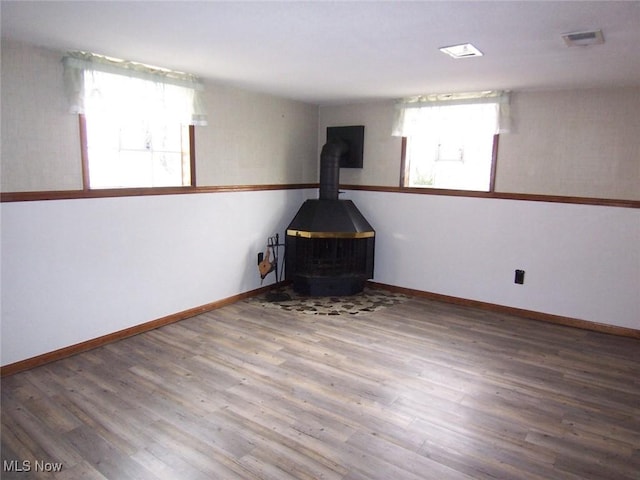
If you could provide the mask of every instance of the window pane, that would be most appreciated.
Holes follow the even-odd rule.
[[[408,166],[408,186],[468,190],[488,191],[490,187],[496,109],[494,105],[481,104],[449,106],[428,109],[422,120],[422,134],[407,137],[406,161]]]
[[[90,188],[115,188],[181,186],[191,185],[189,128],[181,123],[182,114],[173,109],[170,101],[167,109],[167,96],[156,97],[158,88],[156,84],[117,75],[95,73],[86,77],[85,87],[93,93],[86,106],[86,129],[89,182]]]

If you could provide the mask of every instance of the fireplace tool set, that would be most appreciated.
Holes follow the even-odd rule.
[[[285,246],[279,242],[279,234],[276,233],[273,237],[268,237],[267,243],[267,247],[264,253],[258,253],[258,268],[262,283],[264,279],[269,273],[274,272],[275,274],[277,285],[282,279],[283,269],[283,265],[280,266],[280,273],[278,270],[278,248]],[[277,302],[286,301],[291,299],[290,295],[281,290],[267,292],[265,296],[266,300],[270,302]]]
[[[284,244],[279,243],[279,234],[276,233],[274,236],[268,237],[267,243],[267,247],[264,253],[260,253],[258,256],[258,268],[261,278],[261,284],[265,277],[271,272],[275,272],[276,283],[280,282],[282,278],[282,265],[280,273],[278,271],[278,247],[284,247]]]

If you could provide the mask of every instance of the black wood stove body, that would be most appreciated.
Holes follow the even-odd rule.
[[[375,231],[351,200],[338,200],[340,158],[349,147],[343,142],[337,141],[323,145],[321,156],[320,181],[320,193],[318,199],[307,200],[301,207],[287,229],[285,241],[285,278],[293,283],[295,292],[316,296],[339,296],[355,294],[362,291],[367,279],[373,278],[374,260]]]

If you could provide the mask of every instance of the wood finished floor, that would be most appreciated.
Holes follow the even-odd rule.
[[[640,341],[564,327],[420,299],[413,299],[365,316],[317,316],[288,313],[247,300],[2,380],[2,478],[111,479],[325,479],[329,480],[500,479],[640,479]],[[61,472],[35,472],[48,466],[37,462],[61,463]],[[29,461],[30,472],[17,472],[13,460]]]

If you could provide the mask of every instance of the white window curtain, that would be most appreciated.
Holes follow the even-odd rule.
[[[431,129],[436,128],[441,117],[440,108],[461,105],[478,105],[482,104],[495,106],[495,123],[492,127],[494,134],[510,132],[511,118],[509,103],[511,93],[503,91],[486,91],[480,92],[445,94],[433,94],[413,97],[397,100],[395,106],[395,115],[392,133],[393,136],[409,136],[423,134]]]
[[[117,110],[122,113],[135,110],[148,112],[151,117],[160,118],[171,118],[183,124],[200,126],[207,125],[207,117],[203,99],[204,87],[201,81],[193,75],[152,67],[139,63],[120,60],[85,52],[71,52],[63,58],[65,88],[71,113],[85,113],[89,110]]]

